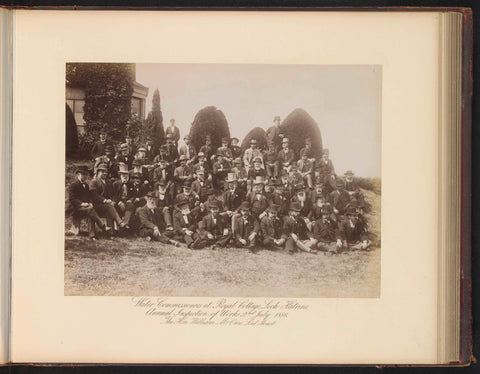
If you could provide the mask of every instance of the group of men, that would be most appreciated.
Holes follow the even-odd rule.
[[[96,240],[98,229],[104,232],[104,237],[121,236],[140,236],[146,240],[172,244],[178,247],[182,243],[193,249],[224,247],[246,247],[253,252],[263,249],[285,249],[292,254],[298,251],[336,253],[347,249],[358,250],[370,250],[368,225],[364,216],[365,201],[351,171],[347,171],[343,178],[336,175],[328,150],[324,149],[321,158],[315,159],[310,138],[297,156],[289,146],[289,140],[280,132],[280,119],[277,115],[267,133],[267,150],[260,149],[255,139],[251,139],[249,148],[242,152],[238,138],[223,138],[221,146],[214,150],[210,136],[206,137],[205,144],[198,150],[192,145],[189,135],[184,136],[185,145],[178,147],[180,134],[173,118],[166,130],[166,143],[156,149],[152,138],[147,138],[145,145],[137,146],[128,135],[116,152],[105,133],[100,133],[100,140],[92,147],[93,178],[88,181],[92,171],[87,165],[76,168],[76,180],[69,187],[69,200],[74,213],[70,234],[79,235],[81,219],[87,220],[90,239]]]

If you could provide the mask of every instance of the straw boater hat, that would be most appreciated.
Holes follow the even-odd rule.
[[[262,184],[264,185],[265,184],[263,176],[256,176],[255,179],[254,183],[255,185]]]
[[[238,180],[235,177],[235,173],[228,173],[227,176],[226,182],[228,183],[230,182],[234,182]]]

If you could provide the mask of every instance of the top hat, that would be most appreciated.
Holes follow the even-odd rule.
[[[124,163],[119,163],[119,173],[122,174],[127,174],[129,173],[128,169],[128,165]]]
[[[301,211],[301,207],[299,203],[295,202],[294,202],[290,203],[289,211],[290,210],[297,211],[297,212]]]
[[[240,206],[239,209],[240,210],[250,210],[251,208],[251,206],[249,202],[247,201],[243,201]]]
[[[238,179],[235,178],[235,173],[229,173],[228,172],[226,181],[227,183],[230,182],[234,182]]]
[[[89,175],[90,173],[90,171],[87,166],[83,165],[77,167],[75,173],[80,173],[85,175]]]
[[[255,179],[254,184],[256,185],[261,184],[265,184],[263,176],[256,176]]]
[[[344,174],[346,176],[353,176],[354,174],[351,170],[347,170]]]

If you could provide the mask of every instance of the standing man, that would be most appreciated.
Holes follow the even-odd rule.
[[[217,149],[217,156],[219,153],[222,154],[224,159],[230,163],[233,161],[232,151],[229,147],[229,138],[225,137],[223,138],[222,139],[222,146]]]
[[[260,158],[263,166],[263,155],[260,149],[257,148],[257,142],[255,139],[251,139],[250,144],[250,148],[246,149],[243,157],[244,165],[247,171],[252,167],[252,163],[256,158]]]
[[[194,146],[191,143],[191,139],[190,135],[187,134],[184,138],[184,140],[185,144],[180,147],[179,150],[179,155],[181,156],[183,155],[187,157],[187,164],[192,164],[196,161],[197,153]]]
[[[87,181],[89,171],[86,166],[79,166],[76,171],[77,180],[69,186],[69,201],[73,209],[73,219],[71,233],[78,236],[80,225],[80,220],[83,218],[87,218],[88,228],[88,234],[90,239],[94,240],[96,239],[95,228],[95,222],[104,232],[112,229],[104,224],[93,207],[92,198]]]
[[[105,131],[101,131],[99,135],[99,141],[95,142],[91,150],[91,156],[93,160],[100,156],[105,155],[105,148],[107,145],[111,145],[111,144],[107,139],[107,134]]]
[[[170,125],[166,128],[165,133],[166,135],[170,135],[174,144],[175,144],[175,147],[178,147],[178,142],[180,138],[180,132],[178,128],[175,124],[175,119],[171,118],[173,119],[170,119]]]
[[[232,154],[232,158],[234,159],[238,158],[242,156],[242,150],[240,146],[238,146],[239,140],[238,138],[234,137],[230,139],[230,147]]]
[[[279,150],[280,143],[281,139],[283,136],[280,131],[280,116],[275,116],[273,122],[273,126],[269,127],[267,130],[266,134],[267,140],[267,144],[273,144],[275,151],[278,152]]]

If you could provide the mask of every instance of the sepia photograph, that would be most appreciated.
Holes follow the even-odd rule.
[[[167,64],[161,63],[66,63],[65,105],[66,127],[64,296],[292,297],[299,298],[379,298],[381,285],[381,186],[382,68],[377,65]]]

